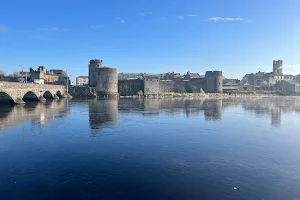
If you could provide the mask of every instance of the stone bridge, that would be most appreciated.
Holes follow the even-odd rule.
[[[66,86],[60,85],[35,84],[29,83],[6,82],[0,82],[0,102],[12,102],[16,104],[22,104],[26,102],[27,101],[38,100],[42,101],[46,99],[56,99],[66,97],[68,97]]]

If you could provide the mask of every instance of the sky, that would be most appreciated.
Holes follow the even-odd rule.
[[[97,58],[103,60],[105,66],[117,67],[118,72],[140,72],[155,73],[178,72],[183,74],[188,71],[197,72],[202,76],[206,71],[221,70],[226,78],[241,78],[247,73],[262,71],[272,72],[272,61],[279,59],[284,60],[284,74],[300,74],[300,0],[179,0],[93,0],[77,1],[49,0],[45,1],[27,0],[3,0],[0,4],[0,69],[9,73],[22,70],[21,64],[26,71],[31,67],[36,68],[41,65],[45,66],[49,69],[66,69],[73,79],[80,75],[87,75],[89,60]]]

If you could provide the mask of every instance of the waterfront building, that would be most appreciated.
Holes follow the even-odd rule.
[[[274,86],[274,89],[277,91],[285,92],[289,94],[292,93],[290,94],[300,93],[300,84],[293,81],[289,81],[283,80],[282,81],[278,81]]]
[[[185,76],[184,75],[184,80],[189,80],[197,78],[201,78],[202,77],[198,74],[200,73],[190,73],[189,70]]]
[[[78,76],[76,79],[76,86],[88,86],[89,81],[89,77],[87,76]]]
[[[32,82],[38,84],[43,84],[45,83],[46,67],[44,66],[39,66],[37,70],[33,70],[33,68],[30,68],[30,82]]]
[[[126,80],[139,79],[143,79],[143,73],[126,73],[122,72],[124,73],[119,73],[118,75],[118,79],[121,80]]]
[[[69,78],[67,72],[64,70],[56,69],[52,69],[48,71],[47,72],[45,78],[45,83],[48,84],[62,85],[66,85],[67,83],[68,81],[69,83]]]
[[[181,77],[180,73],[176,73],[172,72],[173,73],[167,72],[169,73],[162,74],[161,79],[162,80],[178,80],[182,79],[182,75]]]

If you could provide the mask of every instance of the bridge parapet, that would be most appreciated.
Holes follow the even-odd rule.
[[[56,85],[36,84],[26,83],[6,82],[0,82],[0,93],[2,93],[2,95],[0,95],[0,102],[3,95],[4,97],[3,93],[7,95],[9,97],[16,103],[22,103],[22,99],[23,99],[25,95],[30,97],[34,96],[33,97],[37,99],[42,99],[42,97],[49,98],[66,97],[67,93],[66,86],[60,85]]]

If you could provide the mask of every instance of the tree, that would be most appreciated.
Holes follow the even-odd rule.
[[[0,70],[0,77],[4,77],[6,73],[4,70]]]
[[[20,73],[18,72],[14,72],[12,75],[13,78],[16,78],[20,77]]]

